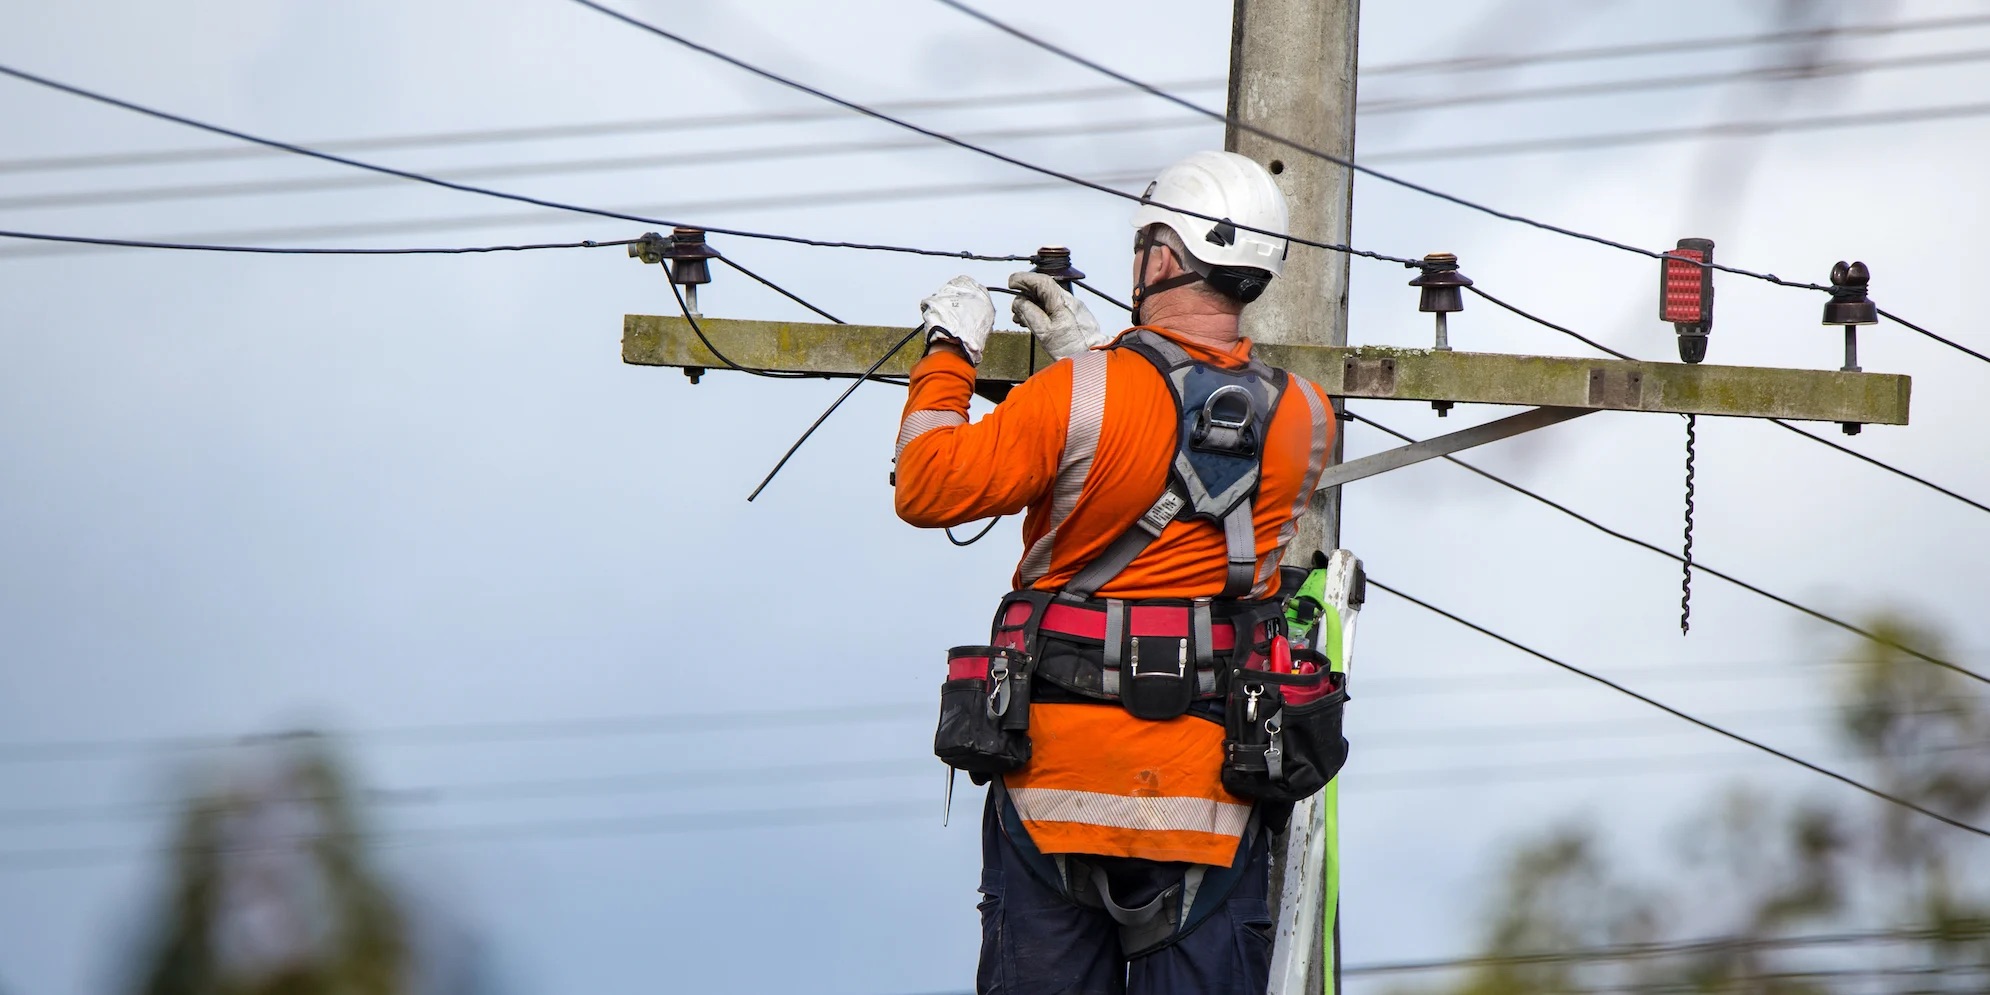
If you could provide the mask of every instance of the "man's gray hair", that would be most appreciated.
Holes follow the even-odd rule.
[[[1180,265],[1206,277],[1209,267],[1191,254],[1179,234],[1166,224],[1156,223],[1148,226],[1146,230],[1146,237],[1154,244],[1165,247],[1174,253]]]

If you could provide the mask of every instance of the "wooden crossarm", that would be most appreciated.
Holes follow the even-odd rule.
[[[1634,411],[1893,425],[1908,424],[1910,377],[1893,374],[1647,362],[1376,347],[1260,345],[1257,356],[1311,380],[1340,397]],[[702,318],[699,323],[713,343],[737,363],[755,368],[848,376],[862,372],[908,330],[893,327]],[[623,360],[635,365],[724,369],[681,317],[627,315],[624,322]],[[1031,373],[1028,334],[1000,330],[992,336],[979,371],[986,382],[1015,384]],[[881,368],[880,373],[906,373],[923,350],[915,341]],[[1037,367],[1048,364],[1039,350]]]

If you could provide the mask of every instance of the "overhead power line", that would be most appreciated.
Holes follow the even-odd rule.
[[[406,170],[371,163],[258,136],[127,101],[0,64],[0,74],[129,111],[216,134],[312,158],[452,190],[524,203],[544,208],[625,220],[660,227],[700,227],[712,233],[822,247],[829,247],[999,261],[1028,261],[1028,256],[983,256],[968,252],[957,252],[893,245],[829,241],[782,234],[758,232],[604,210],[450,181]]]
[[[1745,138],[1780,133],[1898,125],[1990,116],[1990,103],[1979,102],[1957,105],[1899,108],[1809,117],[1794,117],[1642,129],[1622,132],[1539,137],[1364,153],[1364,161],[1400,162],[1487,158],[1510,155],[1589,150],[1718,138]],[[1743,270],[1739,274],[1801,289],[1828,290],[1826,286],[1792,281]],[[1651,256],[1658,255],[1632,246],[1632,251]],[[1737,272],[1724,266],[1710,266],[1718,271]],[[1595,242],[1599,239],[1578,233],[1579,237]]]
[[[1971,349],[1883,309],[1877,309],[1880,315],[1896,323],[1904,326],[1931,339],[1983,362],[1990,363],[1990,357],[1981,352]]]
[[[1829,26],[1747,34],[1570,48],[1543,52],[1471,55],[1390,64],[1362,70],[1364,75],[1388,75],[1422,73],[1450,73],[1510,69],[1544,64],[1613,60],[1646,56],[1697,53],[1844,36],[1873,37],[1947,31],[1990,25],[1990,15],[1978,14]]]
[[[941,147],[922,139],[897,138],[839,142],[814,141],[768,146],[498,164],[454,169],[436,175],[458,181],[774,161],[789,159],[899,151],[936,150]],[[90,207],[183,200],[332,192],[389,187],[403,184],[403,177],[384,175],[293,178],[166,185],[0,196],[0,210]],[[971,138],[1033,139],[1155,131],[1208,126],[1203,120],[1183,117],[1164,120],[1130,120],[994,129],[966,133]]]
[[[1955,106],[1902,108],[1805,118],[1781,118],[1607,133],[1564,135],[1418,148],[1386,149],[1364,155],[1368,162],[1443,161],[1556,151],[1580,151],[1711,138],[1757,137],[1772,133],[1914,124],[1940,120],[1990,116],[1990,102]],[[930,142],[905,139],[819,142],[702,151],[588,157],[451,169],[440,175],[453,180],[530,177],[702,165],[749,163],[806,157],[940,149]],[[197,199],[333,192],[387,187],[400,181],[395,177],[314,177],[164,185],[26,194],[0,198],[0,209],[75,208]],[[1015,128],[969,133],[973,137],[997,136],[1022,140],[1113,133],[1149,133],[1205,125],[1201,118],[1181,118]],[[1910,323],[1902,322],[1930,337],[1976,356],[1982,355]]]
[[[1316,248],[1412,267],[1422,265],[1418,260],[1353,247],[1347,244],[1321,241],[1279,231],[1258,228],[1146,198],[970,142],[956,136],[905,120],[867,105],[838,96],[731,55],[592,0],[572,1],[623,23],[762,78],[866,116],[988,158],[1135,203],[1150,204],[1213,223],[1227,221],[1237,228]]]
[[[931,703],[887,702],[782,709],[595,716],[571,718],[384,726],[351,730],[348,735],[374,742],[473,744],[499,742],[586,739],[609,735],[687,734],[738,729],[744,724],[770,722],[794,729],[869,723],[932,716]],[[194,735],[154,738],[0,743],[0,762],[37,762],[83,760],[173,752],[230,749],[257,742],[257,737]]]
[[[596,137],[606,137],[843,120],[846,112],[836,109],[812,107],[787,110],[763,110],[583,123],[429,132],[318,141],[303,143],[322,151],[342,153],[418,149]],[[286,154],[284,150],[258,146],[179,149],[37,157],[0,160],[0,174],[146,165],[165,165],[275,157]],[[1121,86],[1098,87],[879,102],[878,107],[893,111],[985,109],[1043,104],[1092,102],[1132,96]],[[1183,90],[1221,89],[1225,79],[1180,80],[1170,85]]]
[[[620,246],[634,243],[635,239],[441,248],[427,247],[385,248],[326,247],[281,247],[183,243],[51,234],[0,229],[0,238],[99,246],[232,253],[318,255],[391,255],[470,254]]]
[[[1712,953],[1793,949],[1820,946],[1847,947],[1931,940],[1952,936],[1954,932],[1937,926],[1774,937],[1720,937],[1575,948],[1568,950],[1481,955],[1348,965],[1341,973],[1356,976],[1428,972],[1463,968],[1631,960]]]
[[[1735,83],[1803,80],[1877,72],[1972,64],[1990,60],[1990,48],[1928,53],[1864,60],[1845,60],[1801,67],[1779,66],[1582,82],[1495,90],[1478,90],[1441,96],[1374,99],[1358,103],[1357,110],[1368,115],[1415,112],[1456,107],[1691,89]]]
[[[609,817],[466,825],[385,834],[367,839],[368,844],[381,847],[424,846],[486,842],[666,835],[713,831],[729,833],[766,828],[797,828],[839,824],[905,820],[921,816],[938,818],[934,802],[886,801],[869,803]],[[152,850],[111,845],[0,851],[0,870],[35,870],[99,866],[152,856]],[[267,853],[268,847],[217,847],[208,852],[219,854]],[[288,844],[318,838],[301,836],[281,842]]]
[[[579,775],[529,780],[368,787],[355,794],[368,805],[395,808],[425,807],[462,803],[577,800],[630,796],[651,797],[728,787],[758,789],[782,785],[838,783],[929,777],[940,770],[931,757],[723,768],[680,767],[623,774]],[[1542,761],[1506,761],[1494,764],[1349,771],[1342,790],[1362,794],[1425,790],[1462,785],[1482,786],[1600,778],[1620,779],[1631,774],[1701,773],[1716,767],[1760,765],[1774,758],[1732,750],[1632,757],[1588,757]],[[185,807],[170,802],[0,809],[0,829],[65,828],[156,820],[182,813]],[[1913,751],[1921,755],[1983,750],[1990,742],[1980,741]],[[1359,739],[1364,757],[1408,747],[1374,744],[1372,735]]]
[[[1990,23],[1990,16],[1966,16],[1629,45],[1576,48],[1532,53],[1507,53],[1365,65],[1359,71],[1364,78],[1398,75],[1465,73],[1561,63],[1614,60],[1640,56],[1723,50],[1843,34],[1876,35],[1951,30]],[[770,109],[619,121],[446,131],[305,142],[312,147],[331,152],[359,152],[581,138],[835,120],[841,112],[827,109]],[[0,173],[47,171],[253,159],[281,154],[280,150],[258,147],[223,147],[100,153],[0,160]],[[994,108],[1052,103],[1103,101],[1131,95],[1121,87],[1097,87],[877,102],[875,106],[892,112]],[[1173,92],[1220,89],[1228,82],[1220,77],[1172,80],[1157,84]]]
[[[1990,677],[1897,641],[1886,638],[1875,632],[1795,601],[1705,564],[1703,560],[1695,558],[1693,568],[1880,645],[1888,647],[1983,683],[1990,683]],[[1684,559],[1680,554],[1612,528],[1567,506],[1452,455],[1441,457],[1469,471],[1554,509],[1607,535],[1682,563]],[[1415,443],[1416,439],[1380,423],[1371,417],[1348,412],[1347,416],[1406,442]]]
[[[1038,48],[1188,110],[1290,148],[1392,184],[1498,218],[1655,259],[1668,258],[1663,253],[1499,209],[1370,167],[1326,150],[1310,146],[1231,115],[1204,106],[1113,69],[1011,25],[958,0],[936,0],[945,5]],[[1780,285],[1828,292],[1829,288],[1823,285],[1786,280],[1773,274],[1705,261],[1687,260],[1695,265]],[[573,0],[578,3],[607,11],[593,0]]]
[[[334,739],[373,747],[397,745],[478,746],[557,741],[591,741],[635,736],[693,735],[733,726],[749,717],[744,712],[637,715],[626,714],[541,720],[390,727],[331,732]],[[160,756],[251,747],[270,738],[266,736],[187,735],[129,739],[24,741],[0,742],[0,763],[61,762]],[[1641,730],[1620,720],[1450,726],[1439,729],[1395,728],[1362,738],[1364,743],[1405,747],[1444,742],[1551,741],[1602,735],[1634,737],[1658,730],[1657,725]],[[926,705],[874,703],[837,706],[837,716],[802,720],[802,710],[776,710],[757,714],[790,728],[805,729],[880,722],[931,719],[932,709]],[[1814,709],[1769,709],[1720,715],[1721,720],[1799,725],[1830,718],[1830,708]],[[1641,670],[1638,675],[1659,679],[1662,675]],[[1419,701],[1443,689],[1419,692]],[[1927,715],[1949,714],[1938,707]]]
[[[149,236],[152,240],[170,242],[259,242],[320,238],[365,237],[398,234],[433,234],[439,232],[571,223],[572,219],[556,214],[533,211],[236,229]],[[1027,180],[1005,183],[957,183],[916,186],[898,185],[889,187],[726,198],[661,206],[642,206],[624,209],[629,213],[640,213],[665,207],[695,211],[795,209],[968,196],[999,195],[1069,188],[1055,180]],[[54,245],[0,248],[0,258],[28,258],[99,251],[106,246]],[[1098,176],[1100,183],[1141,183],[1152,177],[1150,173]],[[1000,257],[970,253],[965,258],[1000,261],[1027,261],[1027,257]],[[953,252],[932,251],[921,254],[955,257]]]
[[[1370,575],[1367,582],[1373,586],[1513,648],[1593,681],[1688,722],[1737,742],[1825,776],[1882,800],[1979,836],[1990,837],[1990,831],[1924,806],[1907,798],[1890,793],[1735,732],[1640,693],[1600,675],[1565,662],[1382,582]]]
[[[1770,419],[1771,422],[1784,429],[1921,485],[1981,511],[1990,512],[1989,506],[1895,466],[1824,437],[1819,436],[1780,419]]]
[[[1858,114],[1736,122],[1596,135],[1553,136],[1491,143],[1375,151],[1365,155],[1368,161],[1419,161],[1642,144],[1707,137],[1742,137],[1781,132],[1916,122],[1983,115],[1985,104],[1899,109]],[[315,143],[309,147],[334,152],[443,147],[591,136],[655,134],[735,126],[841,119],[839,109],[669,117],[665,118],[398,135]],[[451,171],[446,178],[461,180],[712,164],[933,148],[925,141],[872,139],[657,154],[608,156],[486,166]],[[1786,71],[1753,69],[1418,97],[1371,99],[1360,104],[1360,113],[1372,116],[1479,105],[1662,90],[1781,78]],[[197,197],[317,192],[375,187],[394,183],[395,177],[260,180],[21,195],[0,199],[0,208],[39,208],[152,202]],[[0,174],[146,164],[174,164],[274,156],[283,150],[254,146],[0,160]],[[989,108],[1063,102],[1078,103],[1137,95],[1123,87],[1098,87],[965,98],[885,102],[876,106],[888,109]],[[1148,132],[1201,124],[1207,119],[1196,118],[1103,122],[991,129],[960,134],[971,139],[1028,139],[1121,132]],[[1990,60],[1990,49],[1833,64],[1815,70],[1822,76]],[[1222,80],[1198,80],[1172,90],[1221,87]]]

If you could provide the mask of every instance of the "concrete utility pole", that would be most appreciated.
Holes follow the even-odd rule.
[[[1235,0],[1228,105],[1229,116],[1308,146],[1352,160],[1354,145],[1359,0]],[[1242,332],[1266,344],[1344,346],[1347,340],[1349,258],[1343,254],[1293,245],[1284,272],[1264,297],[1243,311]],[[1225,146],[1268,167],[1289,202],[1291,233],[1321,241],[1346,244],[1350,236],[1352,173],[1345,168],[1229,125]],[[1341,492],[1336,488],[1317,494],[1290,547],[1292,551],[1333,550],[1338,544]]]
[[[1226,148],[1254,159],[1272,172],[1289,205],[1291,233],[1316,240],[1344,244],[1350,240],[1352,171],[1239,128],[1238,120],[1310,147],[1352,160],[1354,151],[1359,0],[1235,0],[1230,64]],[[1298,806],[1290,832],[1273,847],[1273,888],[1279,947],[1271,988],[1279,993],[1338,991],[1338,876],[1324,865],[1338,862],[1337,791]],[[1264,297],[1243,311],[1242,332],[1256,342],[1281,345],[1345,346],[1347,339],[1349,257],[1344,254],[1293,245],[1283,273]],[[1288,563],[1306,563],[1314,550],[1333,551],[1340,543],[1341,488],[1317,490],[1288,550]],[[1325,840],[1324,853],[1307,844],[1308,837]],[[1341,462],[1342,440],[1337,433],[1333,462]],[[1288,907],[1297,901],[1316,906],[1303,911]]]

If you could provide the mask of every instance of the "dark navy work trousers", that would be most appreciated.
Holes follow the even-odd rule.
[[[1269,846],[1257,840],[1245,872],[1222,905],[1186,935],[1153,952],[1129,959],[1121,950],[1116,922],[1103,910],[1075,904],[1029,865],[1029,859],[1009,838],[1000,818],[1001,792],[991,790],[984,816],[980,914],[983,936],[976,986],[979,995],[1264,995],[1268,985],[1273,926],[1268,910]],[[1189,865],[1132,858],[1087,858],[1107,872],[1116,903],[1134,908],[1181,880]]]

